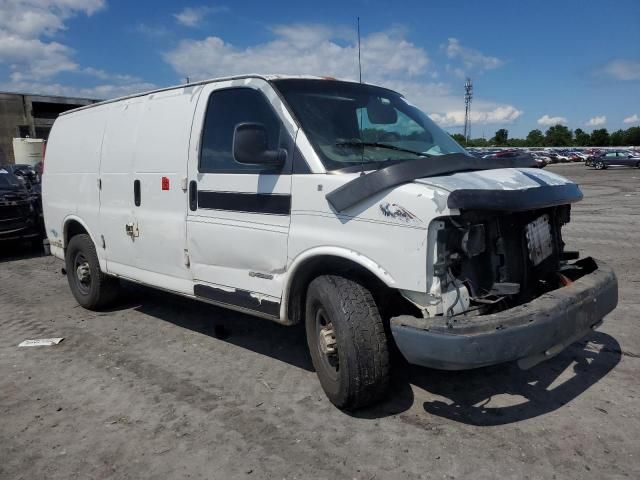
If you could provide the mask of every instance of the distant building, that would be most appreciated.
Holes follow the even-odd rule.
[[[25,137],[47,139],[54,121],[61,112],[98,102],[99,100],[91,99],[0,92],[0,163],[14,163],[14,157],[12,139],[18,137],[27,138]]]

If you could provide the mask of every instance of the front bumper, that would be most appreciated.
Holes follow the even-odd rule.
[[[397,346],[409,363],[444,370],[464,370],[517,360],[521,368],[529,368],[544,360],[553,357],[571,344],[581,339],[600,324],[603,318],[616,307],[618,298],[617,279],[612,269],[600,261],[587,258],[575,263],[596,268],[569,285],[546,293],[528,303],[494,314],[472,317],[455,317],[457,321],[447,326],[444,316],[424,319],[405,315],[391,318],[391,330]]]

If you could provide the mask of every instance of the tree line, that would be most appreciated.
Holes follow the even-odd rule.
[[[462,145],[469,147],[502,146],[515,147],[563,147],[578,146],[582,147],[593,146],[601,147],[606,146],[640,146],[640,127],[631,127],[625,130],[620,129],[611,133],[605,128],[593,130],[590,134],[577,127],[574,131],[563,125],[558,124],[547,129],[544,133],[539,129],[531,130],[525,138],[509,138],[509,131],[503,128],[496,131],[494,137],[488,140],[483,138],[471,139],[467,142],[462,134],[458,133],[451,135],[455,140]]]

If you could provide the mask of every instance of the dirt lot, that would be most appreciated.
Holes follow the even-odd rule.
[[[118,308],[98,315],[76,306],[56,259],[21,250],[0,249],[0,479],[122,478],[330,478],[335,479],[450,478],[640,478],[640,305],[636,291],[640,285],[640,170],[620,168],[597,172],[576,164],[549,167],[580,182],[586,199],[573,209],[573,220],[564,235],[570,249],[578,249],[613,264],[620,280],[620,305],[598,332],[544,364],[524,373],[511,365],[454,373],[396,366],[393,392],[387,403],[351,416],[334,408],[323,395],[306,351],[301,331],[131,285]],[[64,336],[65,341],[54,347],[17,348],[22,339]]]

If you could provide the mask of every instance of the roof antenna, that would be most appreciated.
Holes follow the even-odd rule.
[[[362,77],[361,56],[361,49],[360,28],[360,19],[361,18],[357,17],[357,29],[358,51],[358,55],[359,77],[359,82],[362,83]]]
[[[358,15],[357,20],[357,31],[358,53],[359,82],[362,85],[362,77],[361,54],[361,49],[360,26],[360,19]],[[360,120],[359,118],[360,139],[361,143],[363,140],[362,136],[363,116],[363,112],[364,108],[360,108]],[[361,147],[361,169],[360,176],[364,176],[364,144]]]

